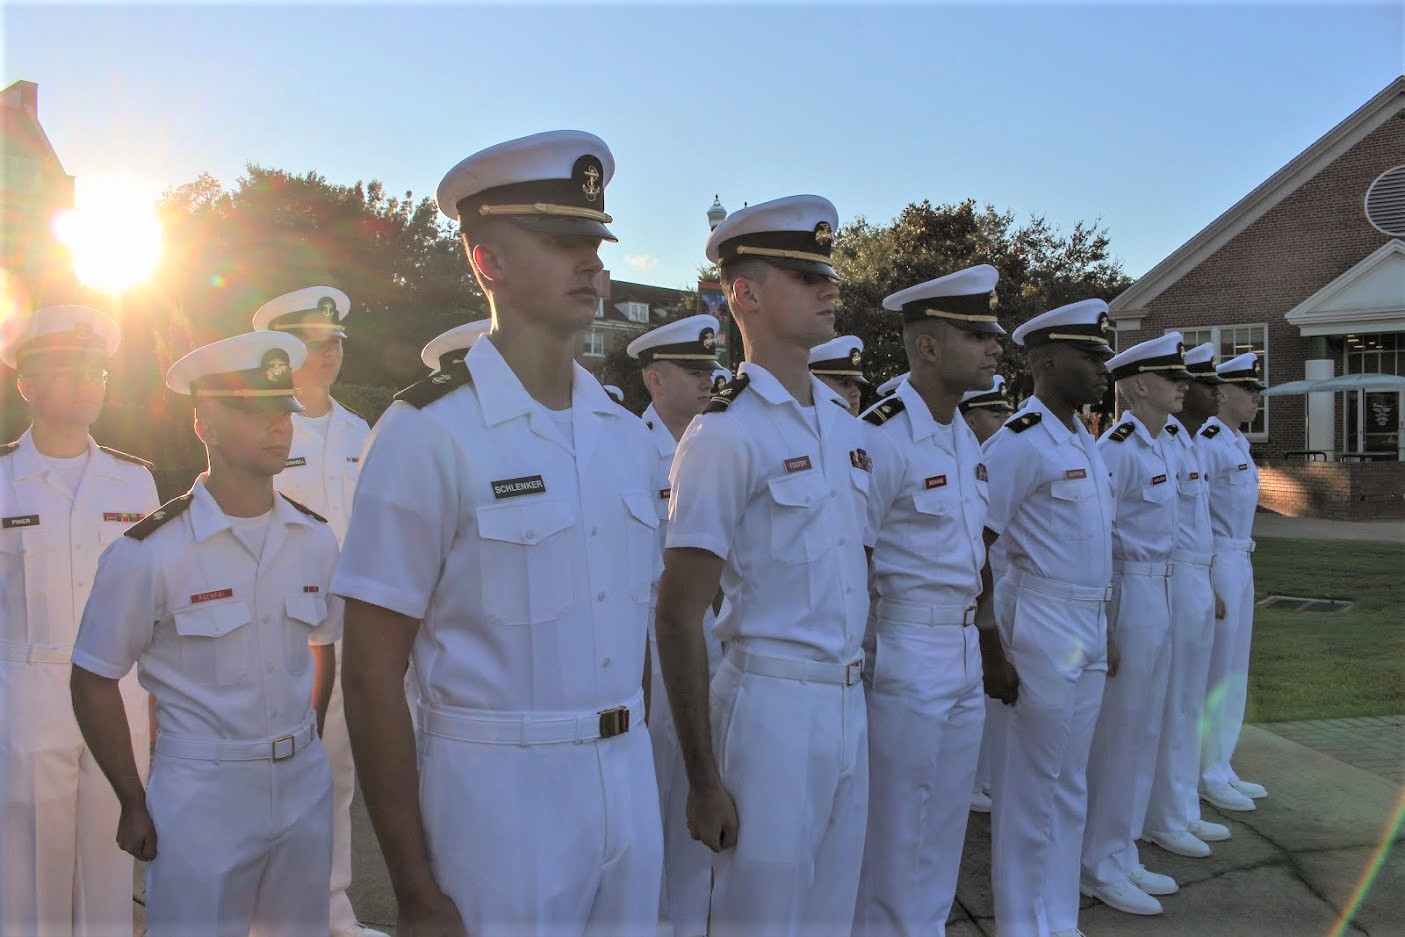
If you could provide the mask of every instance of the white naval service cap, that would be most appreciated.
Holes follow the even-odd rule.
[[[1257,355],[1253,352],[1247,352],[1219,365],[1216,370],[1219,377],[1226,383],[1241,385],[1253,390],[1265,390],[1267,385],[1263,382],[1261,364]]]
[[[1009,388],[1003,376],[995,374],[992,387],[986,390],[967,391],[961,398],[958,405],[963,413],[975,408],[987,408],[1005,412],[1014,412],[1015,408],[1010,399]]]
[[[864,343],[856,336],[847,335],[834,338],[812,348],[809,355],[809,369],[814,375],[853,380],[866,385],[869,383],[865,377],[862,369]]]
[[[908,288],[889,295],[882,302],[884,310],[902,313],[905,322],[922,321],[929,318],[941,319],[970,332],[1000,336],[1006,334],[992,310],[995,299],[994,292],[999,276],[997,269],[988,264],[980,264]]]
[[[733,378],[732,372],[726,368],[718,366],[712,371],[712,387],[711,392],[715,394],[721,391]]]
[[[541,133],[504,142],[480,151],[457,163],[442,179],[436,192],[439,210],[468,230],[476,219],[502,216],[531,229],[558,235],[582,235],[617,241],[606,225],[613,220],[605,211],[605,189],[614,174],[615,161],[608,147],[599,137],[582,131],[564,130]]]
[[[910,372],[904,372],[889,379],[877,387],[877,395],[881,398],[886,397],[896,392],[900,384],[907,380],[910,376]]]
[[[1209,385],[1218,385],[1226,382],[1218,376],[1215,365],[1215,352],[1213,343],[1205,342],[1185,352],[1186,369],[1197,382]]]
[[[432,370],[442,370],[463,360],[465,353],[472,348],[476,341],[490,329],[492,322],[491,318],[484,318],[456,326],[432,338],[423,348],[420,356],[423,363]]]
[[[1113,354],[1109,340],[1112,330],[1107,304],[1099,299],[1087,299],[1056,308],[1030,319],[1015,330],[1013,337],[1015,344],[1032,348],[1054,344],[1069,344],[1084,350],[1109,356]]]
[[[0,361],[12,369],[23,370],[25,365],[39,358],[62,353],[94,356],[108,360],[115,354],[120,344],[121,333],[118,324],[105,314],[90,307],[78,305],[62,305],[42,308],[27,316],[12,318],[5,322],[0,337]]]
[[[295,337],[279,331],[258,331],[239,335],[197,348],[173,364],[166,374],[166,384],[175,393],[194,397],[197,402],[204,398],[215,398],[239,409],[301,411],[304,406],[298,401],[292,379],[293,372],[305,362],[307,355],[306,345]]]
[[[743,208],[727,216],[710,235],[705,251],[708,260],[723,267],[745,259],[759,259],[774,265],[807,273],[815,273],[836,281],[840,278],[832,267],[831,256],[834,233],[838,226],[837,210],[827,199],[816,195],[797,195],[774,200]]]
[[[252,324],[255,331],[272,330],[289,332],[306,341],[317,341],[332,338],[346,339],[346,333],[341,323],[350,314],[350,299],[343,291],[327,286],[312,286],[282,295],[264,304],[254,314]]]
[[[667,361],[687,369],[712,371],[718,366],[715,345],[719,322],[713,315],[699,314],[665,324],[642,334],[629,343],[626,349],[628,355],[638,360],[642,368],[657,361]]]
[[[1157,374],[1173,381],[1192,380],[1194,376],[1186,370],[1181,332],[1173,331],[1137,344],[1119,353],[1106,362],[1114,382],[1143,373]]]

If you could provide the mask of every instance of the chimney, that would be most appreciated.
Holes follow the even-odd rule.
[[[10,108],[26,110],[33,118],[38,118],[38,85],[33,82],[22,80],[13,83],[3,90],[3,105]]]

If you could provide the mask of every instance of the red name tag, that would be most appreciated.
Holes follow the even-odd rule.
[[[1083,479],[1087,478],[1087,470],[1079,468],[1081,469],[1074,469],[1066,470],[1065,475],[1065,480],[1070,480]]]
[[[664,500],[668,500],[671,495],[671,488],[665,488],[659,490],[658,495],[659,499]]]
[[[975,474],[978,481],[988,481],[988,473],[987,468],[984,463],[977,463],[975,470]]]
[[[1162,474],[1153,477],[1152,482],[1153,485],[1156,485],[1164,483],[1167,481],[1167,475]]]
[[[1189,476],[1189,480],[1196,480],[1200,478],[1200,473],[1196,472],[1192,472]]]
[[[233,592],[232,588],[227,588],[196,594],[190,595],[190,603],[195,604],[233,597]]]
[[[303,591],[305,593],[320,593],[320,587],[315,585],[310,585],[308,586],[304,586]]]
[[[361,461],[360,457],[347,457],[346,461],[350,463],[358,463]]]
[[[947,476],[945,474],[936,476],[929,477],[924,480],[924,490],[929,490],[946,486],[947,484]]]
[[[786,459],[783,464],[788,474],[812,469],[811,458],[807,455]]]
[[[106,522],[114,522],[135,523],[144,519],[145,515],[138,512],[104,512],[103,519]]]

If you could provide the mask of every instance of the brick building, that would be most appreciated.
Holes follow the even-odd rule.
[[[596,314],[596,322],[582,336],[578,360],[586,369],[596,372],[605,364],[607,356],[626,347],[635,337],[679,315],[692,315],[691,306],[683,309],[684,303],[691,303],[691,294],[685,291],[612,279],[608,270],[602,272],[602,296]]]
[[[18,80],[0,92],[0,263],[12,281],[8,295],[19,306],[40,306],[66,299],[74,289],[71,260],[52,235],[54,216],[74,206],[74,178],[66,173],[39,120],[37,84]]]
[[[1269,384],[1355,373],[1405,374],[1405,77],[1397,79],[1148,272],[1109,305],[1121,348],[1174,329],[1184,332],[1187,346],[1213,340],[1224,359],[1251,349],[1261,355]],[[1265,473],[1263,504],[1292,513],[1343,516],[1383,510],[1401,517],[1404,449],[1402,393],[1354,392],[1268,398],[1247,433]],[[1346,468],[1368,459],[1389,460],[1390,466]],[[1305,466],[1307,458],[1324,458],[1331,466]]]

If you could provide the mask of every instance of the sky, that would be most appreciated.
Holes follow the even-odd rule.
[[[565,128],[589,130],[607,140],[618,166],[605,198],[621,243],[601,249],[614,278],[682,288],[694,282],[708,232],[706,211],[717,194],[726,208],[812,191],[835,202],[842,224],[858,216],[882,223],[913,201],[989,203],[1022,219],[1038,213],[1067,231],[1079,219],[1103,224],[1128,275],[1144,273],[1399,75],[1405,67],[1405,2],[1359,4],[924,4],[638,5],[562,4],[78,5],[4,3],[1,83],[27,79],[39,85],[40,119],[67,172],[77,177],[79,205],[112,188],[148,201],[206,171],[231,188],[249,162],[299,173],[312,170],[339,184],[379,178],[390,192],[432,196],[444,171],[478,149],[527,133]]]

